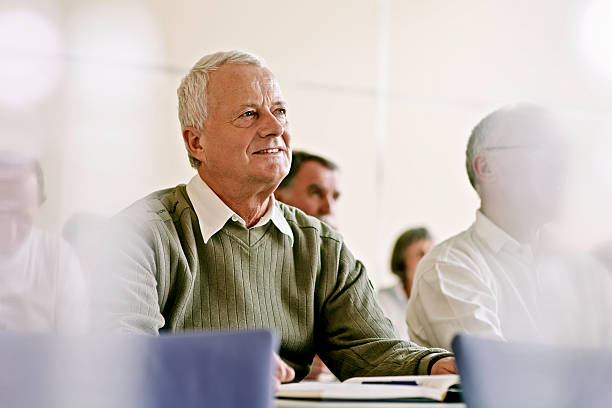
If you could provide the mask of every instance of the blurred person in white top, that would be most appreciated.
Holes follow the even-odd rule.
[[[379,303],[385,314],[392,322],[401,338],[405,340],[409,340],[408,329],[406,323],[406,309],[417,267],[422,258],[430,251],[434,243],[430,232],[423,227],[409,229],[403,232],[397,239],[393,247],[390,264],[392,273],[398,278],[397,283],[392,286],[380,289],[377,293]]]
[[[78,259],[69,245],[60,238],[33,225],[36,213],[45,199],[44,180],[40,165],[37,161],[12,152],[0,152],[0,331],[78,333],[84,331],[88,322],[88,299],[86,282],[81,272]]]
[[[407,322],[411,339],[421,345],[449,348],[453,337],[460,332],[502,339],[570,345],[602,346],[610,344],[610,328],[607,320],[612,310],[609,278],[594,261],[571,250],[555,248],[543,240],[542,228],[560,215],[567,169],[565,145],[559,123],[549,111],[533,105],[517,105],[498,110],[484,118],[472,131],[466,151],[466,166],[470,182],[480,197],[481,205],[473,225],[467,230],[437,245],[418,265],[408,305]]]

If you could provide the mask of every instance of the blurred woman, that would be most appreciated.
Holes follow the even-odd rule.
[[[381,289],[378,293],[378,300],[386,315],[392,322],[402,339],[408,339],[408,333],[405,319],[407,302],[409,297],[414,276],[418,263],[423,257],[433,246],[433,240],[431,235],[427,229],[422,227],[407,230],[400,235],[396,241],[392,252],[391,261],[391,272],[398,277],[398,283],[391,287]]]

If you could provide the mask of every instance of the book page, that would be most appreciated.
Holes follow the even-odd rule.
[[[456,384],[460,384],[460,378],[458,375],[448,374],[450,375],[408,376],[389,376],[367,377],[353,377],[343,382],[346,384],[359,384],[365,382],[369,383],[374,382],[386,383],[393,382],[404,382],[415,381],[418,385],[443,391],[447,391],[449,387]]]
[[[418,399],[422,398],[440,401],[445,397],[446,390],[441,391],[433,388],[422,386],[394,385],[375,385],[355,383],[332,383],[302,382],[304,383],[282,384],[276,395],[277,398],[311,399],[330,400],[401,400]]]

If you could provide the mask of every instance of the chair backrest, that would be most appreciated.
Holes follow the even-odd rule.
[[[612,349],[593,349],[565,348],[543,345],[521,344],[484,339],[462,334],[454,338],[452,345],[456,358],[462,383],[463,397],[469,408],[497,407],[502,408],[519,407],[550,408],[599,407],[612,406]]]
[[[271,333],[264,331],[218,334],[203,334],[167,335],[151,339],[150,357],[147,361],[145,382],[148,386],[153,397],[149,406],[162,408],[180,407],[240,408],[244,407],[261,408],[269,408],[273,398],[272,376],[273,372],[273,351],[275,347],[275,341]]]
[[[41,406],[48,407],[157,407],[269,408],[273,400],[272,380],[273,366],[273,353],[277,345],[275,337],[269,331],[246,331],[226,333],[198,333],[154,336],[104,336],[61,337],[46,335],[0,333],[0,406],[20,408]]]

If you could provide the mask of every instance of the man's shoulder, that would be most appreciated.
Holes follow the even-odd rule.
[[[309,230],[321,238],[333,240],[340,242],[342,241],[342,236],[330,226],[315,217],[306,214],[297,208],[288,205],[281,202],[277,202],[282,212],[284,217],[294,233],[305,233]]]
[[[135,221],[171,221],[176,213],[182,210],[190,205],[186,192],[185,184],[180,184],[175,187],[158,190],[138,200],[117,214],[115,218],[124,219],[131,219]]]
[[[481,258],[479,245],[475,241],[472,227],[449,238],[435,246],[431,251],[426,254],[420,263],[421,269],[431,268],[436,265],[445,264],[466,267],[472,267],[476,265],[476,260]]]
[[[183,212],[191,208],[191,204],[187,196],[185,185],[183,184],[174,187],[156,191],[138,200],[114,216],[111,221],[111,232],[115,234],[123,232],[126,237],[136,235],[149,240],[156,236],[161,236],[176,235],[176,229],[174,225],[180,218]]]

